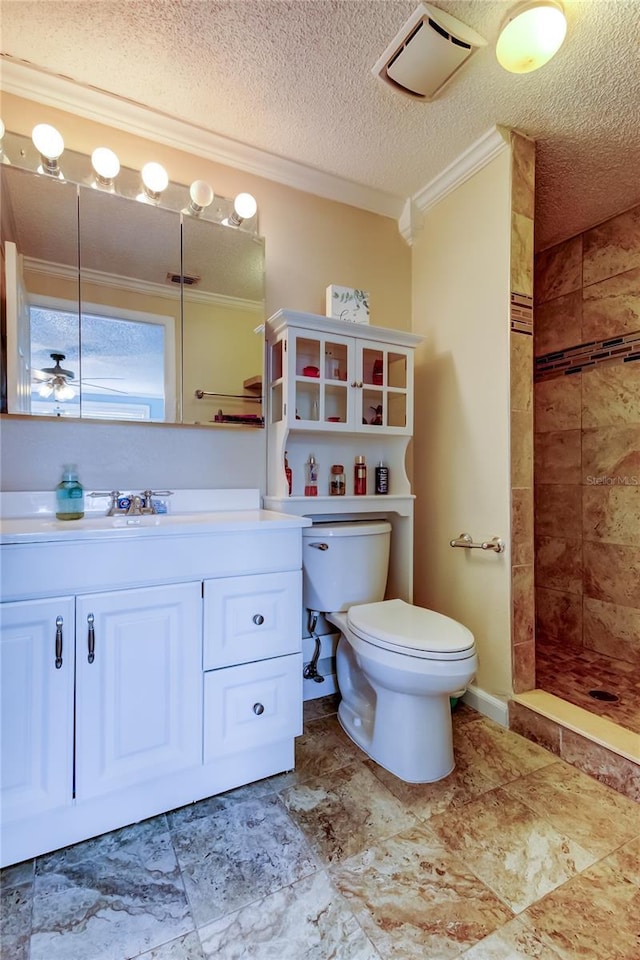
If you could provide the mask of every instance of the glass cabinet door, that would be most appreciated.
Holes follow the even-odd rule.
[[[277,423],[283,421],[285,415],[284,372],[285,359],[284,354],[285,341],[282,336],[270,345],[268,357],[269,369],[269,418],[271,423]]]
[[[401,347],[389,346],[358,340],[355,377],[357,385],[355,418],[365,431],[371,428],[371,432],[380,427],[388,431],[403,433],[410,430],[408,399],[412,391],[411,374],[411,352]]]
[[[290,354],[289,361],[292,385],[291,402],[295,411],[294,415],[298,426],[325,428],[330,424],[343,429],[351,425],[350,386],[353,376],[353,341],[337,336],[320,336],[291,334],[289,345]]]

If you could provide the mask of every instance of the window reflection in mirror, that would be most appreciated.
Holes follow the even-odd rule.
[[[180,217],[178,213],[95,190],[81,188],[79,200],[81,342],[82,356],[82,416],[106,416],[105,410],[110,407],[116,419],[177,420],[176,389],[180,366],[180,283],[171,282],[171,276],[181,276]]]
[[[263,336],[254,332],[264,320],[264,241],[249,233],[76,184],[2,165],[3,298],[6,303],[7,410],[14,413],[152,421],[261,423],[261,387]],[[206,392],[202,399],[195,399],[196,390]]]

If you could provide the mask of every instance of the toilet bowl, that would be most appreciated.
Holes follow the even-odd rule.
[[[353,741],[381,766],[407,782],[433,782],[447,776],[455,767],[449,697],[468,684],[477,670],[477,660],[473,635],[459,623],[432,611],[417,607],[396,599],[351,607],[347,613],[329,613],[326,618],[341,631],[337,652],[337,680],[342,698],[338,713],[340,724]]]
[[[304,603],[310,610],[321,612],[340,632],[335,664],[341,699],[337,717],[348,736],[378,764],[407,782],[433,782],[447,776],[454,768],[450,697],[466,687],[477,671],[477,658],[473,633],[451,618],[397,599],[383,600],[389,556],[390,523],[381,521],[316,524],[303,530]]]

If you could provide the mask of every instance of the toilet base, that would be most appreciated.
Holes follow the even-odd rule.
[[[343,729],[353,742],[381,767],[407,783],[426,783],[435,782],[448,776],[455,768],[453,749],[450,705],[448,697],[409,697],[405,694],[386,696],[379,691],[375,710],[355,711],[344,698],[339,705],[338,718]],[[401,707],[403,721],[402,728],[394,724],[393,717]]]

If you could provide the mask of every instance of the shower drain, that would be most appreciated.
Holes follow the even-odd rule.
[[[611,692],[604,690],[595,689],[589,691],[589,696],[598,701],[615,702],[619,702],[619,697]]]

